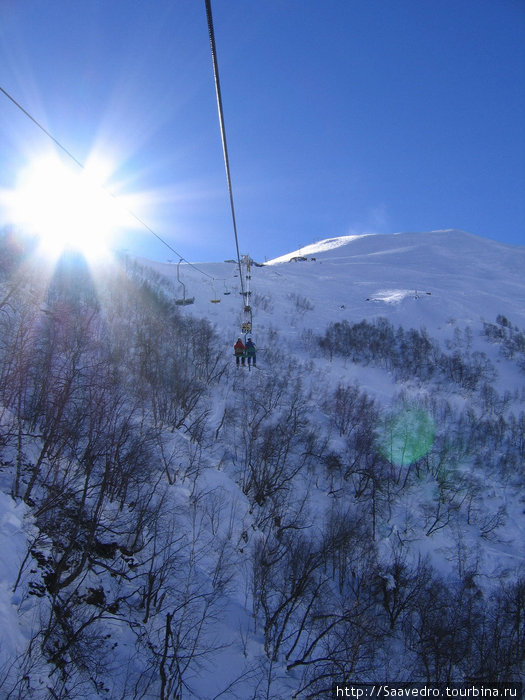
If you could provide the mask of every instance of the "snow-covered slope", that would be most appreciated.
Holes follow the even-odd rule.
[[[161,697],[169,686],[186,699],[330,697],[323,679],[385,680],[389,678],[439,680],[445,663],[458,682],[479,672],[500,680],[517,680],[524,611],[518,580],[523,577],[525,424],[525,247],[508,246],[453,230],[330,238],[251,268],[252,335],[258,347],[257,371],[235,367],[232,349],[245,314],[236,263],[188,263],[177,265],[144,260],[110,272],[75,344],[67,342],[75,327],[65,303],[51,314],[30,285],[27,298],[21,297],[19,317],[8,309],[1,319],[14,338],[4,338],[6,348],[17,347],[31,303],[37,324],[55,323],[65,370],[80,378],[79,394],[93,402],[93,431],[107,428],[97,412],[112,409],[114,376],[125,377],[114,420],[126,427],[115,442],[137,439],[124,462],[148,445],[148,452],[138,466],[138,501],[158,504],[161,521],[143,524],[127,485],[106,499],[96,561],[53,598],[51,567],[62,556],[60,528],[53,528],[53,498],[38,512],[36,486],[24,503],[20,497],[40,456],[54,489],[63,469],[72,495],[77,487],[76,455],[84,455],[84,444],[75,445],[75,457],[54,460],[38,430],[16,418],[16,393],[9,381],[10,356],[0,354],[6,406],[0,405],[0,484],[0,609],[6,622],[6,640],[0,647],[0,689],[16,681],[17,697],[45,698],[47,685],[63,699],[69,677],[78,683],[78,697]],[[107,681],[85,673],[83,653],[99,659],[87,640],[77,663],[65,652],[59,661],[76,669],[62,684],[53,653],[38,655],[42,620],[54,620],[51,600],[84,615],[111,653],[105,660],[114,671]],[[162,298],[194,298],[194,304],[181,306],[175,333],[164,335]],[[131,556],[123,541],[127,521],[139,524],[132,534],[144,542]],[[98,367],[109,359],[122,364],[98,381]],[[509,677],[498,675],[491,665],[498,649],[497,664],[508,658]],[[71,625],[57,616],[56,648]],[[192,319],[209,319],[217,334],[208,333]],[[21,381],[20,405],[32,391]],[[70,504],[59,516],[68,530]],[[448,639],[430,651],[425,640]],[[29,368],[33,349],[25,344]],[[86,390],[83,372],[94,381]],[[69,545],[76,565],[75,538]],[[34,655],[24,653],[31,638]],[[425,667],[437,676],[424,677]]]
[[[304,326],[320,330],[329,322],[342,320],[357,321],[382,316],[406,327],[425,327],[432,331],[441,329],[451,321],[479,325],[482,318],[491,322],[501,312],[520,326],[525,326],[525,248],[505,245],[459,231],[451,230],[426,233],[403,233],[391,235],[348,236],[322,241],[267,262],[264,267],[252,267],[251,286],[255,307],[254,332],[269,327],[281,328],[292,343]],[[190,312],[208,317],[233,336],[237,333],[240,288],[235,264],[198,264],[215,282],[186,265],[181,265],[181,277],[187,285],[187,295],[196,297]],[[151,263],[155,269],[174,279],[176,268],[167,264]],[[294,310],[296,298],[306,299],[313,308],[307,311]],[[306,261],[286,262],[298,256],[308,257]],[[211,305],[210,300],[216,296],[221,299],[221,304]]]
[[[455,353],[466,359],[479,352],[495,369],[493,389],[510,397],[506,408],[493,409],[500,415],[522,415],[525,392],[525,374],[516,367],[517,356],[509,358],[497,343],[488,342],[483,328],[501,316],[523,331],[525,324],[525,247],[509,246],[456,230],[355,236],[326,239],[251,268],[253,336],[259,348],[258,365],[266,376],[278,376],[280,369],[271,356],[274,350],[298,365],[302,382],[311,389],[318,402],[338,385],[356,383],[388,411],[396,411],[400,401],[426,406],[443,399],[456,411],[475,409],[481,422],[490,405],[479,408],[477,394],[443,378],[426,383],[415,375],[400,381],[398,372],[367,362],[353,362],[317,352],[312,337],[323,334],[330,323],[347,321],[350,325],[385,318],[395,328],[425,330],[451,357]],[[457,479],[484,485],[485,492],[476,506],[494,524],[501,515],[501,529],[483,535],[475,526],[455,533],[437,515],[437,524],[421,516],[444,487],[440,478],[426,480],[400,499],[381,531],[378,547],[387,561],[400,542],[408,559],[426,556],[445,578],[451,575],[452,550],[456,547],[470,553],[458,567],[482,567],[486,583],[503,575],[513,577],[525,564],[522,544],[525,539],[523,493],[514,489],[524,464],[517,462],[516,482],[492,478],[473,467],[477,459],[488,463],[496,460],[496,449],[483,445],[481,439],[467,459],[456,457],[452,467]],[[195,304],[184,309],[183,313],[205,316],[216,325],[226,358],[231,356],[231,346],[239,334],[243,306],[235,264],[198,264],[214,281],[187,266],[179,267],[189,296],[195,296]],[[275,684],[269,697],[286,697],[295,684],[286,674],[277,673],[283,685]],[[445,442],[456,428],[436,420],[435,429]],[[319,493],[311,498],[318,519],[328,504]],[[174,267],[156,263],[152,266],[164,275],[174,278]],[[251,390],[258,394],[262,381],[259,374],[249,379]],[[325,409],[321,409],[317,418],[322,424]],[[336,441],[331,443],[337,455],[339,448]],[[210,303],[211,298],[221,298],[221,303]]]

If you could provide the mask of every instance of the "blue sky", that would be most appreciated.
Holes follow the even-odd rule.
[[[271,258],[322,238],[357,233],[388,233],[453,228],[513,244],[525,245],[525,2],[517,0],[212,0],[240,246],[257,259]],[[235,250],[220,140],[204,0],[77,0],[2,0],[0,7],[0,84],[83,163],[94,150],[111,159],[115,170],[107,186],[112,191],[138,194],[134,211],[189,261],[210,261],[233,257]],[[0,187],[11,187],[24,163],[51,146],[45,136],[4,96],[0,94]],[[161,260],[175,257],[146,230],[120,234],[118,246]]]

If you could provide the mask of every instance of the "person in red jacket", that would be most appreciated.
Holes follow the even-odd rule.
[[[236,359],[236,365],[239,366],[239,360],[241,360],[242,365],[245,366],[245,354],[244,356],[245,347],[240,338],[239,337],[234,346],[234,352]]]

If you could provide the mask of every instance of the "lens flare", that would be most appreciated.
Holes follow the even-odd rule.
[[[431,450],[435,436],[435,425],[433,420],[426,411],[416,405],[404,404],[386,416],[376,435],[376,442],[382,455],[392,463],[401,467],[410,465],[423,457]]]

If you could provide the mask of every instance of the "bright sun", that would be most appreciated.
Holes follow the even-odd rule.
[[[89,258],[99,257],[108,253],[114,232],[129,223],[129,215],[116,199],[104,189],[105,181],[111,171],[108,167],[101,164],[88,163],[85,168],[70,167],[56,156],[48,156],[34,161],[21,172],[17,188],[9,193],[10,211],[12,221],[39,237],[43,249],[50,255],[58,255],[65,249],[76,249]]]

